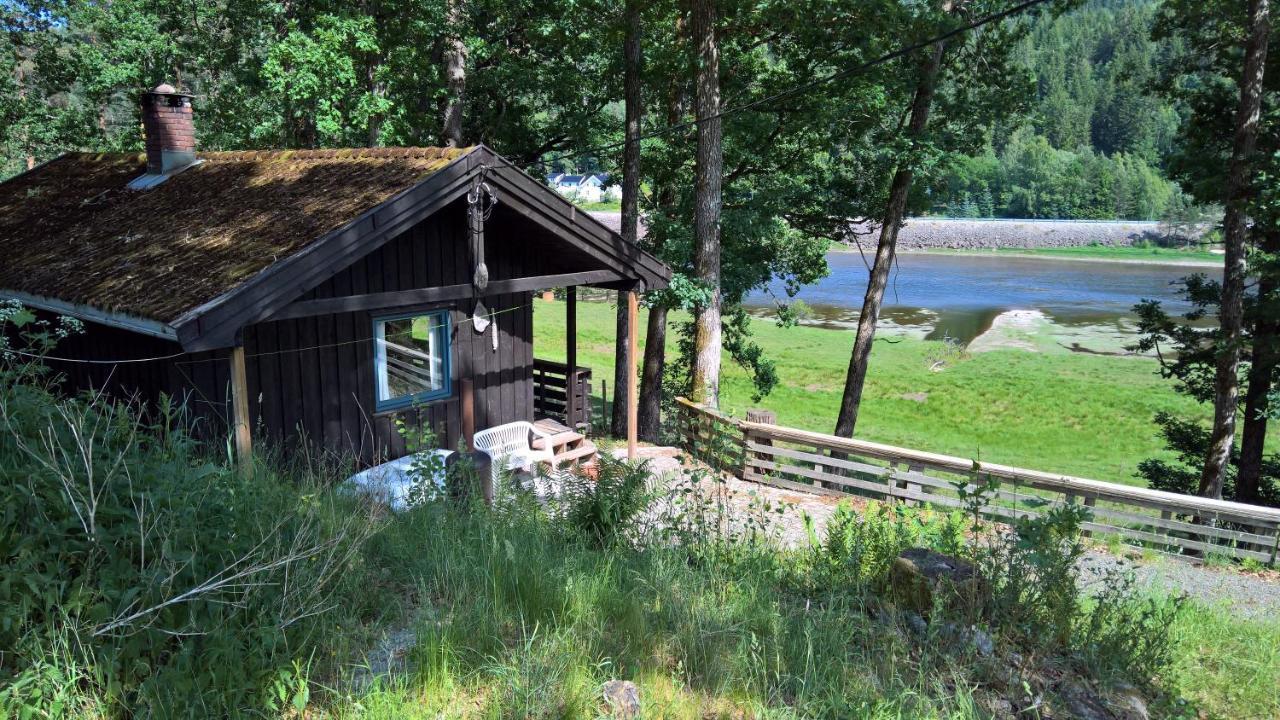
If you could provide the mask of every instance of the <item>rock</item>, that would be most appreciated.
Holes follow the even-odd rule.
[[[969,633],[969,640],[980,656],[989,657],[994,653],[995,647],[994,641],[990,635],[981,629],[974,627]]]
[[[965,560],[922,548],[904,550],[894,561],[889,572],[890,596],[900,607],[926,617],[938,606],[963,613],[966,617],[978,617],[986,604],[989,596],[988,588],[973,564]]]
[[[1113,689],[1109,695],[1108,700],[1113,712],[1119,720],[1150,720],[1146,700],[1143,696],[1135,687],[1128,685],[1122,685]]]
[[[928,632],[928,625],[922,616],[914,612],[909,612],[905,614],[905,621],[909,629],[917,635],[923,636]]]
[[[1016,720],[1017,712],[1013,704],[1007,699],[995,693],[987,691],[979,691],[975,696],[976,703],[980,709],[986,712],[994,720]]]
[[[607,715],[616,718],[636,718],[640,716],[641,707],[638,687],[634,683],[629,681],[612,680],[604,683],[601,688]]]
[[[1059,700],[1068,717],[1078,720],[1118,720],[1117,716],[1111,712],[1104,701],[1085,686],[1078,684],[1069,684],[1059,690]]]

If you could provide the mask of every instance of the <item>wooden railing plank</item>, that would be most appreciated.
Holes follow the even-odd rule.
[[[745,479],[823,495],[843,495],[845,488],[884,498],[956,508],[965,507],[956,494],[956,482],[967,479],[971,491],[980,477],[989,476],[1001,482],[980,512],[994,518],[1036,517],[1053,508],[1082,501],[1093,514],[1082,526],[1085,531],[1117,534],[1129,541],[1170,548],[1256,559],[1274,564],[1280,543],[1280,510],[1043,472],[810,432],[766,423],[743,421],[678,398],[682,412],[676,423],[689,451],[706,455],[712,443],[718,448],[716,464],[731,468],[734,454],[741,453],[736,473]],[[1174,515],[1197,517],[1201,522],[1178,521]],[[941,478],[929,473],[942,473],[953,478]]]

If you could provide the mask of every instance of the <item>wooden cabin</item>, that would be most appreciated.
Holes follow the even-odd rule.
[[[253,442],[291,443],[302,437],[336,453],[357,455],[366,464],[406,453],[394,420],[428,424],[450,448],[461,439],[464,389],[472,390],[475,428],[551,416],[573,429],[587,420],[585,371],[575,365],[575,288],[582,285],[635,292],[666,286],[670,269],[487,148],[410,148],[196,153],[189,97],[164,85],[143,97],[147,154],[67,154],[0,184],[0,294],[41,310],[82,319],[87,331],[59,344],[51,365],[64,375],[69,390],[96,388],[153,402],[163,394],[184,399],[208,432],[234,430],[242,452]],[[568,366],[538,360],[533,325],[533,294],[552,288],[568,288]]]

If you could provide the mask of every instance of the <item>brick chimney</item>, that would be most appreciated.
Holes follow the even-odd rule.
[[[190,94],[179,92],[170,84],[161,84],[141,97],[141,109],[145,139],[148,175],[169,175],[196,163],[192,98]]]

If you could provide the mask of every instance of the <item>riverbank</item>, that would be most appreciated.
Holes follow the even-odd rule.
[[[1089,245],[1085,246],[1054,248],[1015,248],[980,250],[920,249],[905,249],[903,254],[922,254],[952,256],[965,256],[1027,258],[1098,263],[1118,263],[1144,265],[1171,265],[1192,268],[1221,269],[1223,265],[1223,255],[1211,251],[1158,247],[1118,246]],[[858,248],[839,244],[832,248],[844,252],[858,252]]]
[[[1138,461],[1152,457],[1175,459],[1165,450],[1151,417],[1162,410],[1182,416],[1207,418],[1205,408],[1174,392],[1172,384],[1160,378],[1155,360],[1074,352],[1058,343],[1036,341],[1036,351],[996,346],[981,352],[967,352],[947,343],[885,331],[874,347],[857,436],[880,442],[1041,470],[1132,484]],[[829,433],[838,412],[853,333],[816,327],[779,328],[773,321],[757,317],[750,325],[766,356],[776,363],[780,384],[771,395],[758,403],[752,402],[753,389],[747,373],[726,358],[722,382],[722,408],[739,417],[751,406],[775,409],[780,424]],[[596,412],[601,378],[613,385],[614,311],[609,304],[587,302],[579,303],[579,362],[594,371]],[[564,360],[564,303],[536,300],[535,305],[535,356]],[[674,315],[667,356],[676,355],[674,323],[684,318]]]
[[[898,247],[905,250],[943,249],[948,250],[990,250],[1064,248],[1099,246],[1125,247],[1170,244],[1173,239],[1160,223],[1148,221],[1092,221],[1013,219],[964,219],[925,217],[908,218],[899,232]],[[852,224],[850,230],[859,236],[866,247],[874,244],[879,224],[870,222]]]
[[[899,233],[898,248],[902,251],[974,252],[983,253],[994,251],[1033,255],[1037,257],[1093,258],[1111,260],[1164,262],[1176,260],[1194,263],[1215,261],[1220,265],[1221,259],[1208,252],[1188,251],[1166,246],[1178,244],[1160,223],[1151,221],[1092,221],[1013,219],[959,219],[928,217],[916,217],[907,219]],[[605,204],[584,207],[592,217],[616,232],[621,230],[620,214]],[[874,223],[854,223],[850,227],[866,252],[872,252],[879,227]],[[832,250],[858,252],[857,243],[832,243]],[[639,234],[643,238],[645,229],[642,223]]]

